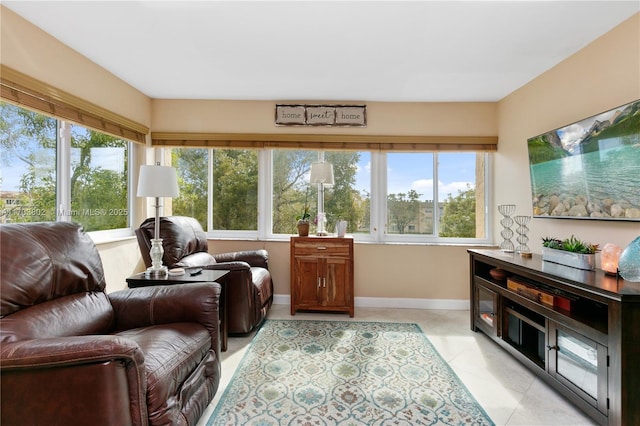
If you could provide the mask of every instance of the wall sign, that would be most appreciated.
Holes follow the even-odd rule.
[[[279,126],[347,126],[366,127],[366,105],[276,105],[275,124]]]

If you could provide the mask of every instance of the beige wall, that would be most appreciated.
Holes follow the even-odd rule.
[[[150,127],[151,99],[99,66],[25,20],[6,7],[0,5],[0,61],[5,65],[38,80],[123,116],[145,126]]]
[[[367,127],[361,128],[275,127],[275,103],[282,103],[287,101],[227,101],[205,100],[162,100],[154,99],[152,107],[152,131],[157,132],[284,133],[404,135],[454,136],[496,136],[498,131],[497,122],[497,105],[493,103],[400,103],[366,102],[367,110]],[[305,103],[303,100],[295,103]],[[322,103],[333,104],[329,101]]]
[[[528,169],[527,138],[546,132],[640,98],[640,14],[637,14],[569,58],[503,99],[499,104],[499,148],[495,157],[494,204],[517,204],[517,214],[531,214],[530,176]],[[541,252],[541,238],[548,235],[564,238],[572,235],[600,245],[611,242],[624,247],[635,237],[640,235],[640,224],[636,222],[626,222],[553,219],[538,218],[531,221],[530,246],[534,252]],[[495,218],[494,229],[499,230],[498,214]]]
[[[362,244],[354,245],[355,271],[355,297],[439,299],[468,299],[468,257],[466,247],[446,246],[411,245],[399,244],[390,245]],[[289,242],[278,242],[272,241],[264,242],[210,241],[209,251],[214,254],[230,251],[263,248],[269,252],[269,266],[273,277],[275,294],[289,295],[290,262]]]
[[[498,103],[368,103],[368,127],[352,129],[321,129],[325,133],[420,135],[500,135],[500,141],[494,164],[493,204],[516,203],[520,214],[528,214],[530,209],[526,138],[586,117],[640,97],[640,40],[640,19],[637,15]],[[320,132],[317,128],[276,128],[273,123],[275,102],[252,102],[173,100],[152,100],[4,8],[0,6],[2,63],[15,69],[150,127],[152,131],[272,133],[281,132]],[[468,299],[468,259],[465,247],[439,246],[356,244],[355,255],[356,297],[440,299]],[[540,235],[575,235],[600,243],[609,241],[624,245],[640,232],[640,227],[637,223],[602,222],[535,219],[532,223],[531,248],[538,252]],[[124,278],[142,268],[135,238],[119,242],[99,245],[110,291],[124,287]],[[211,241],[211,249],[214,253],[241,249],[264,248],[268,250],[277,294],[289,294],[289,251],[287,242]],[[494,235],[499,236],[498,216],[494,224]]]
[[[140,254],[136,238],[132,237],[124,240],[106,243],[98,243],[98,248],[105,272],[108,292],[120,290],[127,288],[126,278],[134,273],[145,269]]]

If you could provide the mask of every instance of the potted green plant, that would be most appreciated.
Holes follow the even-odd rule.
[[[572,235],[572,236],[563,240],[550,237],[546,237],[542,238],[542,256],[544,261],[548,261],[585,270],[595,270],[595,255],[600,249],[598,244],[592,244],[581,240]]]
[[[308,188],[305,197],[305,202],[303,206],[303,210],[302,215],[296,217],[297,222],[298,236],[308,236],[309,233],[310,221],[311,216],[309,212],[309,206],[307,201],[308,197]]]

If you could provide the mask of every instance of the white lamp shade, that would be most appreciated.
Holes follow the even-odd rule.
[[[141,165],[137,191],[137,197],[177,197],[179,193],[176,168],[170,166],[150,165]]]
[[[310,183],[314,184],[321,183],[328,185],[334,185],[334,180],[333,167],[331,163],[321,162],[311,163],[310,176]]]

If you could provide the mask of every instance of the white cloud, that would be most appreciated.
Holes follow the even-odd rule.
[[[433,183],[434,183],[433,179],[419,179],[411,183],[411,189],[415,190],[417,193],[422,194],[420,197],[421,200],[433,199]]]
[[[439,182],[439,195],[440,201],[445,201],[450,193],[454,197],[458,195],[460,191],[466,191],[469,187],[474,188],[475,186],[473,182],[453,182],[446,184]]]

